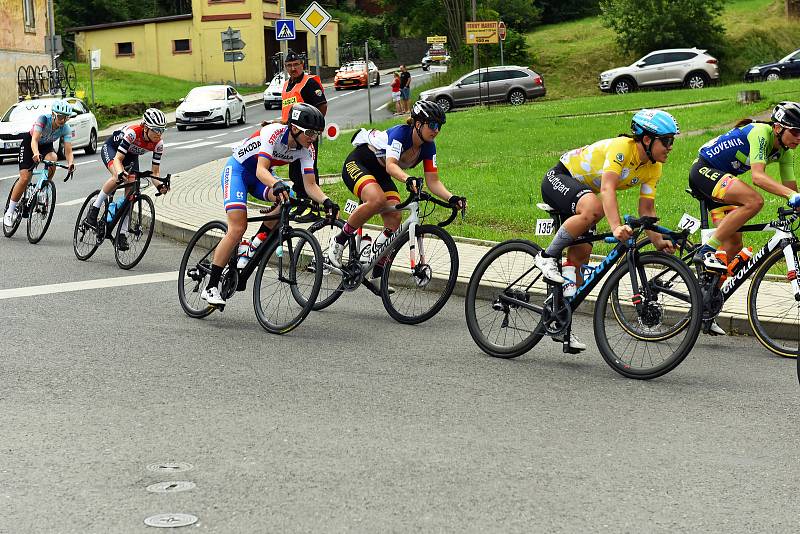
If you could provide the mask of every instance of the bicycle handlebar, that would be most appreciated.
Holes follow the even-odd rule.
[[[39,163],[35,163],[27,171],[32,172],[37,168],[40,163],[46,168],[58,167],[67,170],[68,172],[63,181],[66,182],[73,176],[74,172],[74,166],[70,171],[70,166],[56,162],[45,159],[40,159]]]
[[[439,222],[437,226],[444,227],[452,223],[457,216],[459,211],[462,211],[462,214],[466,213],[466,208],[460,210],[456,207],[435,197],[429,193],[421,190],[420,185],[421,179],[419,179],[417,193],[410,193],[408,198],[401,203],[394,206],[394,209],[399,211],[406,208],[411,203],[415,201],[427,201],[452,210],[450,215],[445,221]]]

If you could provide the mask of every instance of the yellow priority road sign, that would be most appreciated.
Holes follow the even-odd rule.
[[[485,44],[497,44],[499,40],[498,33],[498,21],[476,21],[474,22],[466,22],[466,44],[470,45]]]
[[[301,21],[313,34],[318,35],[329,21],[331,20],[332,16],[315,1],[314,1],[307,8],[300,18]]]

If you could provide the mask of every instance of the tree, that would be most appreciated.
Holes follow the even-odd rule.
[[[554,23],[582,18],[589,16],[597,15],[600,11],[599,0],[534,0],[535,8],[541,12],[541,20],[545,23]]]
[[[625,51],[643,54],[659,48],[696,47],[708,49],[720,49],[724,38],[724,27],[718,18],[724,6],[722,0],[601,0],[601,5],[603,24],[615,31],[615,41]]]
[[[508,26],[519,31],[526,31],[531,29],[539,23],[541,16],[541,10],[536,7],[531,0],[488,0],[486,3],[489,8],[497,12],[501,20],[505,22]]]
[[[466,9],[465,0],[442,0],[445,10],[447,25],[448,40],[452,45],[454,49],[459,49],[464,41],[464,37],[466,17]]]

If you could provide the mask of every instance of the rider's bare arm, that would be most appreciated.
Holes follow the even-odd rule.
[[[751,167],[751,172],[754,185],[777,196],[781,196],[788,199],[795,191],[784,184],[780,183],[769,176],[766,172],[766,163],[753,163]]]

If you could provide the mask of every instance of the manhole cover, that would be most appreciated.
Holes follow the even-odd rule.
[[[162,528],[173,528],[191,525],[198,521],[197,517],[191,514],[175,513],[165,513],[152,516],[145,519],[144,522],[147,526]]]
[[[150,485],[146,488],[148,492],[159,493],[170,493],[184,491],[193,489],[196,485],[192,482],[188,481],[166,481]]]
[[[193,465],[185,462],[163,462],[161,463],[156,463],[148,465],[147,469],[151,471],[165,473],[171,473],[187,471],[193,469]]]

